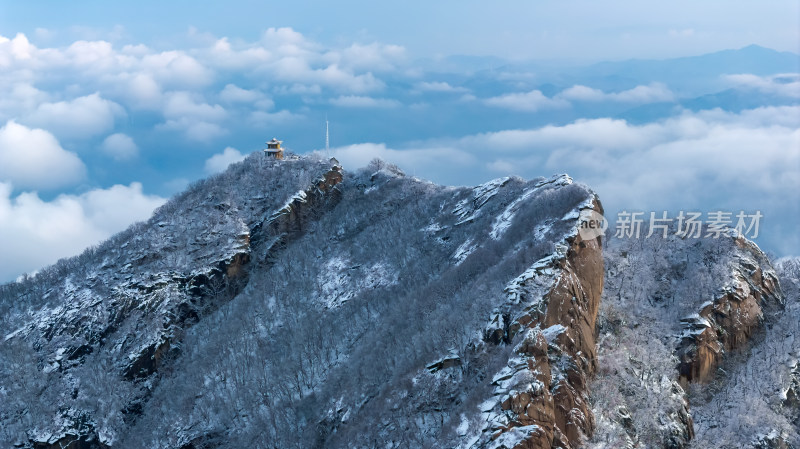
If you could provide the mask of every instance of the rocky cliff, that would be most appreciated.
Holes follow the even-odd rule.
[[[528,448],[554,447],[561,448],[579,447],[583,436],[593,433],[594,419],[587,400],[587,380],[596,371],[595,325],[603,283],[602,243],[600,237],[586,241],[579,235],[570,235],[556,257],[551,257],[533,266],[506,288],[512,301],[501,313],[496,313],[488,330],[489,340],[493,342],[521,340],[513,349],[514,358],[493,378],[494,398],[481,405],[491,434],[489,447]],[[529,282],[546,286],[545,294],[530,289]],[[585,206],[602,213],[599,203],[595,200]],[[511,305],[524,304],[521,309]]]
[[[717,297],[701,305],[697,313],[681,319],[685,329],[677,351],[680,362],[679,373],[683,381],[707,382],[713,378],[724,354],[748,345],[754,332],[758,331],[764,320],[764,308],[773,313],[783,308],[783,297],[779,291],[777,277],[767,257],[752,243],[741,237],[732,237],[736,248],[734,260],[730,263],[732,270]]]
[[[671,448],[740,447],[779,447],[798,444],[798,434],[793,412],[784,404],[791,391],[793,354],[797,352],[797,294],[782,291],[779,271],[755,244],[732,232],[718,237],[681,238],[673,234],[663,238],[612,240],[606,252],[607,283],[599,319],[599,374],[591,386],[593,407],[599,418],[601,431],[595,434],[590,447],[664,447]]]

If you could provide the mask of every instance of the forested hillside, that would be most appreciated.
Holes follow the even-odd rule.
[[[18,447],[186,448],[217,447],[307,448],[314,447],[509,447],[516,445],[574,447],[595,428],[585,385],[596,369],[594,331],[603,278],[600,238],[585,241],[576,233],[580,210],[602,210],[594,193],[563,175],[548,179],[503,178],[472,188],[441,187],[406,175],[381,161],[357,172],[344,172],[335,161],[291,157],[279,162],[256,153],[220,175],[198,183],[157,211],[153,218],[80,255],[2,289],[3,342],[0,357],[2,406],[0,441]]]
[[[0,446],[41,448],[461,448],[465,449],[576,448],[798,448],[800,264],[796,258],[772,262],[757,246],[732,231],[713,237],[687,238],[673,232],[633,240],[578,232],[587,212],[603,213],[598,196],[565,175],[544,179],[500,178],[472,188],[438,186],[402,173],[398,168],[377,160],[362,170],[347,172],[334,160],[290,156],[281,162],[256,153],[218,175],[197,183],[159,209],[149,221],[135,225],[97,247],[0,288]]]

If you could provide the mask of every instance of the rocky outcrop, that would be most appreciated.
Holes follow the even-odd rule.
[[[800,409],[800,363],[795,363],[790,373],[790,380],[789,387],[785,394],[786,398],[784,402],[786,406]]]
[[[316,218],[338,202],[341,196],[340,191],[334,188],[343,180],[342,168],[340,165],[336,164],[319,179],[314,180],[312,186],[295,194],[284,206],[270,215],[268,219],[254,226],[252,230],[254,245],[266,240],[276,239],[284,246],[290,238],[295,237],[309,226],[310,221]],[[271,241],[270,248],[275,246],[276,241]]]
[[[495,398],[482,406],[491,430],[491,442],[484,447],[516,449],[555,448],[567,449],[580,447],[583,436],[593,434],[594,420],[588,400],[588,380],[596,371],[595,327],[603,286],[604,275],[601,236],[586,241],[576,233],[567,238],[557,254],[538,262],[506,289],[514,300],[527,305],[517,314],[496,315],[493,323],[510,322],[503,331],[496,324],[487,334],[488,339],[497,343],[501,339],[508,342],[518,341],[513,350],[514,356],[505,368],[493,378]],[[549,278],[553,282],[541,298],[532,297],[531,285],[547,283]],[[592,209],[602,214],[602,207],[595,199],[580,210]],[[491,405],[496,401],[500,406]]]
[[[764,320],[766,312],[773,312],[783,306],[783,298],[779,290],[778,279],[767,257],[751,242],[741,237],[734,237],[738,252],[732,265],[732,278],[715,300],[705,303],[697,314],[683,319],[684,331],[677,352],[680,361],[679,375],[682,382],[706,382],[713,378],[717,368],[726,352],[745,347]]]
[[[780,432],[771,429],[771,431],[752,442],[752,449],[792,449],[795,447],[787,441],[787,437]]]
[[[666,449],[684,449],[689,447],[690,443],[695,436],[693,419],[691,415],[688,400],[684,397],[684,392],[678,384],[673,381],[673,394],[683,396],[678,408],[668,413],[669,421],[667,425],[669,430],[664,445]]]
[[[731,230],[719,236],[708,235],[691,238],[669,233],[662,238],[622,239],[612,238],[606,250],[607,288],[600,317],[599,373],[592,385],[592,401],[599,429],[587,446],[593,449],[624,446],[681,449],[692,447],[752,447],[756,438],[776,429],[793,444],[798,435],[793,431],[786,401],[790,398],[788,374],[796,358],[796,315],[788,280],[796,277],[790,267],[772,263],[757,247]],[[624,419],[611,411],[621,403],[630,411]]]
[[[251,261],[251,251],[258,250],[264,260],[274,256],[274,252],[284,247],[292,238],[296,238],[307,227],[310,220],[338,202],[339,192],[333,188],[343,180],[341,166],[335,165],[307,188],[297,193],[280,209],[269,215],[267,219],[255,225],[247,233],[242,235],[239,251],[227,259],[213,264],[211,269],[187,278],[173,277],[172,283],[161,284],[161,288],[173,287],[177,290],[189,292],[188,297],[174,306],[168,314],[163,326],[164,331],[155,338],[155,342],[146,346],[137,353],[129,357],[130,361],[123,371],[123,375],[129,380],[145,378],[156,372],[163,361],[169,356],[176,357],[176,344],[185,330],[200,319],[200,315],[212,312],[237,295],[247,282],[249,265]],[[260,248],[260,242],[270,242],[269,248]]]
[[[54,433],[45,433],[35,440],[30,442],[33,449],[109,449],[109,446],[100,441],[98,437],[94,420],[85,413],[76,412],[71,410],[66,410],[61,414],[62,426],[62,431]]]

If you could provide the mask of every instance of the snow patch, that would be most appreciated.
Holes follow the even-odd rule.
[[[539,426],[535,425],[527,425],[529,426],[514,427],[501,434],[499,437],[486,446],[486,449],[500,449],[516,447],[517,444],[530,436],[538,430],[539,430]]]
[[[473,221],[479,214],[480,208],[498,193],[499,189],[511,180],[511,177],[504,177],[489,181],[473,188],[471,196],[458,202],[452,212],[461,220],[455,225],[458,225]]]
[[[354,298],[363,290],[389,286],[397,283],[399,274],[385,263],[379,262],[367,267],[360,265],[354,265],[347,259],[339,257],[334,257],[327,262],[317,278],[321,294],[321,301],[326,308],[335,308]]]
[[[285,214],[291,213],[292,207],[294,203],[303,203],[307,202],[307,195],[304,190],[300,190],[290,198],[286,202],[282,207],[272,214],[269,220],[273,220],[279,216]]]
[[[473,188],[474,196],[473,204],[475,208],[479,208],[489,201],[492,197],[496,195],[500,188],[510,181],[512,177],[502,177],[487,182]]]
[[[422,231],[430,233],[434,233],[444,229],[446,229],[439,224],[439,223],[434,222],[422,229]]]
[[[22,331],[26,328],[22,327],[6,335],[5,334],[4,341],[7,341],[13,338],[22,332]]]
[[[538,225],[534,230],[534,238],[541,241],[545,239],[546,234],[552,229],[552,221],[548,220],[543,223]]]
[[[531,197],[539,188],[535,187],[533,188],[527,189],[516,199],[510,204],[506,208],[494,221],[490,233],[491,238],[498,240],[506,231],[511,225],[514,217],[523,202]]]
[[[456,265],[460,264],[471,254],[479,247],[474,242],[473,238],[469,238],[457,248],[453,256],[456,261]]]
[[[547,185],[558,186],[565,186],[569,185],[573,183],[573,179],[569,175],[565,174],[560,174],[544,180],[540,181],[535,184],[535,187],[539,188]]]
[[[456,430],[458,435],[460,436],[464,436],[468,433],[469,429],[469,421],[464,413],[460,415],[461,420],[460,423]]]
[[[557,324],[542,330],[542,334],[549,344],[553,342],[560,334],[566,331],[566,329],[562,324]]]
[[[537,261],[523,273],[511,281],[504,289],[510,301],[515,304],[519,302],[526,286],[534,283],[538,285],[546,285],[548,280],[552,283],[555,279],[555,275],[559,272],[558,263],[564,257],[560,254],[556,253],[545,257]]]
[[[347,267],[347,260],[338,257],[330,259],[326,264],[324,268],[317,278],[323,297],[323,301],[327,308],[334,308],[353,298],[356,294],[352,289],[348,289],[348,280],[349,274],[346,269]]]

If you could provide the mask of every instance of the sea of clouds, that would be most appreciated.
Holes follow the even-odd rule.
[[[686,78],[595,77],[586,71],[478,60],[467,63],[418,59],[401,46],[376,42],[330,45],[312,40],[291,28],[269,28],[254,42],[214,36],[194,30],[180,48],[166,43],[159,47],[115,40],[76,40],[64,45],[36,45],[25,34],[0,38],[0,280],[11,280],[99,242],[141,219],[193,180],[225,169],[275,135],[298,153],[323,151],[326,115],[331,124],[331,154],[352,170],[378,157],[395,163],[412,175],[447,184],[478,184],[494,177],[515,174],[528,178],[566,172],[598,191],[610,217],[622,210],[657,211],[699,210],[760,211],[764,214],[759,244],[777,255],[796,254],[800,243],[796,230],[800,181],[800,81],[796,70],[783,73],[729,73],[724,66],[691,89]]]

